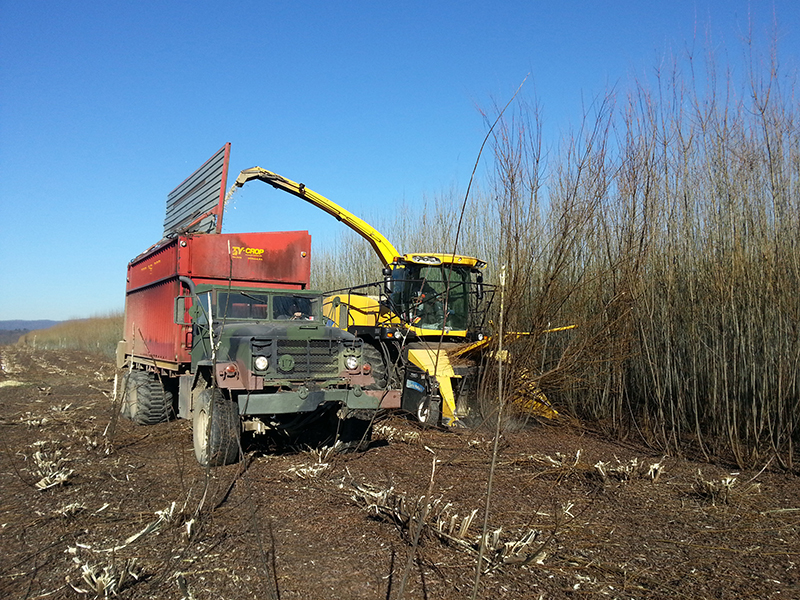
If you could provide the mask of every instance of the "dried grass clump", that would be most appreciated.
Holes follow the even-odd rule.
[[[64,485],[67,480],[75,471],[66,467],[70,459],[63,457],[60,449],[47,449],[48,443],[44,441],[34,442],[33,446],[37,448],[31,456],[31,461],[32,467],[28,470],[35,476],[39,478],[33,486],[38,490],[43,490],[58,486]]]
[[[635,457],[625,463],[616,458],[614,463],[599,461],[594,465],[595,470],[598,472],[604,481],[611,479],[626,482],[638,478],[647,478],[654,482],[656,482],[664,471],[663,461],[655,463],[649,463]]]
[[[55,510],[54,513],[66,519],[69,519],[82,512],[86,509],[85,505],[78,502],[74,502]]]
[[[633,480],[646,479],[656,483],[665,469],[664,463],[666,456],[656,463],[635,457],[627,461],[621,461],[616,457],[611,461],[599,460],[593,466],[581,459],[583,451],[579,448],[574,457],[569,457],[559,452],[555,452],[555,457],[539,453],[527,456],[529,460],[543,465],[548,468],[544,473],[561,477],[572,475],[577,475],[592,479],[600,479],[604,483],[614,482],[625,483]]]
[[[403,431],[387,423],[374,426],[374,435],[378,438],[384,439],[388,442],[399,442],[411,444],[415,444],[420,442],[420,433],[417,431]]]
[[[469,533],[471,526],[479,510],[475,509],[462,516],[453,511],[453,505],[444,501],[441,497],[410,497],[391,488],[383,489],[365,484],[355,484],[351,486],[352,498],[367,510],[394,523],[409,540],[413,531],[423,530],[445,542],[478,555],[482,546],[486,571],[508,564],[525,564],[534,561],[540,562],[545,558],[544,544],[535,544],[541,532],[532,529],[508,541],[501,539],[502,528],[490,530],[485,535]]]
[[[137,559],[133,558],[117,561],[113,561],[104,565],[82,562],[76,556],[75,560],[80,566],[80,574],[82,583],[75,584],[67,577],[67,583],[71,589],[80,594],[106,597],[119,595],[122,590],[131,585],[142,576],[143,570],[137,563]]]
[[[313,464],[307,465],[296,465],[289,468],[288,472],[302,479],[312,479],[317,477],[331,467],[331,462],[336,450],[334,446],[326,446],[321,448],[308,451],[307,454],[314,460]]]
[[[748,495],[760,493],[760,484],[748,482],[745,487],[738,483],[738,477],[734,475],[730,475],[723,477],[718,480],[710,479],[706,479],[702,474],[699,469],[692,484],[692,495],[713,505],[720,504],[729,504],[736,500]]]
[[[37,416],[28,411],[20,418],[20,422],[26,425],[29,429],[31,428],[40,427],[46,424],[50,421],[50,418],[46,416]]]

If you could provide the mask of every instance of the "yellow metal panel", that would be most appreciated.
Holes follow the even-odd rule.
[[[487,263],[477,258],[459,255],[436,253],[430,253],[414,252],[416,253],[406,254],[401,257],[401,261],[427,265],[434,264],[440,264],[447,265],[451,264],[467,266],[474,269],[484,269]],[[436,263],[430,260],[435,258]]]
[[[430,376],[434,376],[439,384],[439,392],[442,399],[442,412],[443,422],[447,425],[451,425],[458,420],[455,414],[456,408],[454,393],[452,387],[451,377],[460,377],[455,374],[446,352],[442,350],[438,351],[433,348],[421,348],[417,349],[409,349],[408,356],[410,362],[426,372]]]
[[[361,326],[372,327],[388,325],[399,325],[400,321],[398,317],[382,306],[377,298],[363,295],[342,293],[326,297],[323,303],[323,315],[335,323],[338,328],[346,329],[351,326]]]

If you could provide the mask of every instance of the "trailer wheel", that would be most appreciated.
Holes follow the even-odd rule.
[[[139,395],[139,405],[135,421],[139,424],[144,425],[152,425],[169,421],[173,397],[171,392],[167,391],[164,387],[160,378],[151,376],[147,387],[142,389]]]
[[[365,386],[368,389],[386,389],[388,382],[388,370],[383,354],[380,349],[368,343],[364,343],[362,351],[362,358],[364,363],[371,366],[371,373],[376,383]]]
[[[140,406],[142,402],[149,394],[150,375],[147,372],[136,370],[132,370],[125,373],[123,377],[123,395],[121,415],[139,424],[140,416]]]
[[[165,390],[161,381],[152,374],[134,369],[123,376],[123,401],[121,411],[121,415],[140,425],[152,425],[169,421],[169,410],[172,404],[172,393]]]
[[[198,396],[193,409],[193,436],[195,455],[199,464],[203,466],[218,466],[232,464],[239,460],[241,425],[237,404],[225,397],[218,388],[203,390]]]

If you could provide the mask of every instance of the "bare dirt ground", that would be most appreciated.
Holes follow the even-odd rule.
[[[242,464],[205,470],[194,461],[190,424],[182,420],[144,428],[114,417],[112,394],[114,367],[103,359],[76,352],[35,352],[13,346],[0,348],[0,598],[89,598],[113,594],[121,598],[228,599],[400,599],[470,598],[473,589],[492,452],[492,431],[468,430],[453,432],[424,430],[396,416],[378,422],[371,447],[362,454],[334,455],[321,451],[250,447]],[[800,480],[768,468],[754,472],[653,454],[644,447],[614,443],[577,428],[534,424],[504,432],[500,442],[488,519],[489,536],[477,598],[800,598]]]

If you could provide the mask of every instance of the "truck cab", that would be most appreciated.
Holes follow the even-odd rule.
[[[260,417],[290,413],[313,412],[326,403],[339,403],[352,409],[377,408],[377,403],[365,397],[362,390],[373,381],[369,373],[363,372],[362,341],[347,332],[324,324],[321,311],[322,297],[319,292],[201,285],[196,288],[188,313],[191,319],[191,370],[193,387],[201,379],[226,391],[238,405],[240,414],[261,423]],[[178,416],[188,416],[189,406],[179,405]],[[252,429],[259,430],[262,425],[251,425]]]

